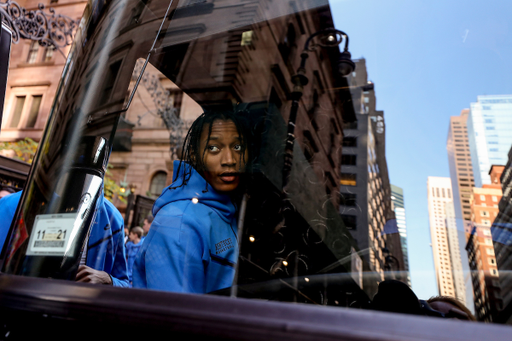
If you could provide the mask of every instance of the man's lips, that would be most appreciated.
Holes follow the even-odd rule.
[[[222,181],[227,182],[232,182],[236,180],[238,178],[239,174],[237,173],[224,173],[219,176]]]

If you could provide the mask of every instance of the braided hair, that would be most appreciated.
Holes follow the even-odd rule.
[[[202,175],[207,171],[205,160],[206,153],[208,144],[210,140],[213,122],[217,120],[228,121],[232,121],[235,125],[240,138],[241,150],[241,157],[238,167],[241,172],[244,164],[248,170],[248,162],[251,158],[249,145],[250,131],[245,116],[245,112],[226,109],[222,110],[206,110],[194,121],[187,134],[183,143],[180,162],[175,174],[180,174],[181,167],[185,168],[180,182],[176,181],[176,185],[170,188],[173,189],[185,186],[191,176],[192,171],[190,167],[187,167],[183,164],[186,163],[193,167],[196,171]],[[207,141],[204,149],[200,150],[201,141],[200,141],[205,126],[208,130]],[[245,155],[246,150],[250,153],[247,161]],[[203,192],[207,192],[207,185]]]

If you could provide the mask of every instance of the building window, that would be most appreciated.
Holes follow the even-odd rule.
[[[342,147],[356,147],[357,145],[357,137],[343,137]]]
[[[291,22],[288,26],[287,34],[286,35],[283,42],[279,45],[279,49],[282,57],[285,62],[289,62],[290,57],[293,56],[294,53],[296,49],[296,32],[293,24]]]
[[[254,31],[250,30],[251,31],[246,31],[242,33],[241,42],[241,46],[251,46],[252,44],[253,39]]]
[[[175,115],[179,118],[180,116],[182,103],[183,97],[183,91],[179,89],[169,89],[169,99],[173,100],[172,101],[172,104]]]
[[[341,217],[347,229],[351,230],[355,230],[357,226],[357,217],[354,215],[343,215],[342,213]]]
[[[348,173],[341,173],[341,177],[340,182],[341,185],[356,186],[356,174]]]
[[[39,49],[39,42],[33,40],[30,46],[27,58],[27,63],[32,64],[37,62],[37,57]]]
[[[159,197],[166,186],[167,173],[162,171],[158,171],[153,177],[151,181],[150,189],[150,193],[152,197]]]
[[[42,61],[44,62],[48,62],[52,59],[54,51],[55,51],[55,47],[53,46],[47,46],[45,50]]]
[[[26,98],[26,96],[16,96],[15,105],[10,124],[9,126],[12,128],[17,128],[19,124],[21,117]]]
[[[42,95],[34,95],[36,96],[32,96],[32,101],[28,115],[26,126],[28,128],[34,128],[36,124],[42,99]]]
[[[42,100],[42,95],[20,95],[15,97],[14,102],[14,109],[12,112],[12,116],[9,125],[10,128],[35,128]]]
[[[357,197],[356,194],[348,193],[340,193],[340,205],[349,206],[356,206],[356,201]]]
[[[346,130],[355,129],[353,130],[357,129],[358,125],[357,123],[359,122],[355,121],[352,121],[354,122],[343,122],[343,129]]]
[[[356,165],[356,155],[345,154],[343,155],[342,156],[342,165]]]

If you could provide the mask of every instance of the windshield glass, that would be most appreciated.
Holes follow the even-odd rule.
[[[77,30],[59,86],[41,98],[54,101],[47,119],[33,126],[39,146],[25,189],[9,202],[9,218],[4,219],[3,273],[77,281],[88,277],[84,269],[91,268],[109,274],[113,286],[344,307],[512,324],[512,283],[510,258],[512,127],[512,61],[511,2],[498,0],[491,4],[424,1],[299,0],[295,1],[249,0],[89,1]],[[17,65],[13,52],[9,82],[18,82],[7,91],[1,138],[9,143],[18,139],[37,116],[38,94],[19,91],[29,83],[15,72],[27,65]]]

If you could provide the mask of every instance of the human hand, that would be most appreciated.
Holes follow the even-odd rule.
[[[80,282],[96,284],[102,284],[111,285],[113,284],[110,275],[103,271],[96,270],[84,265],[79,266],[75,281]]]

